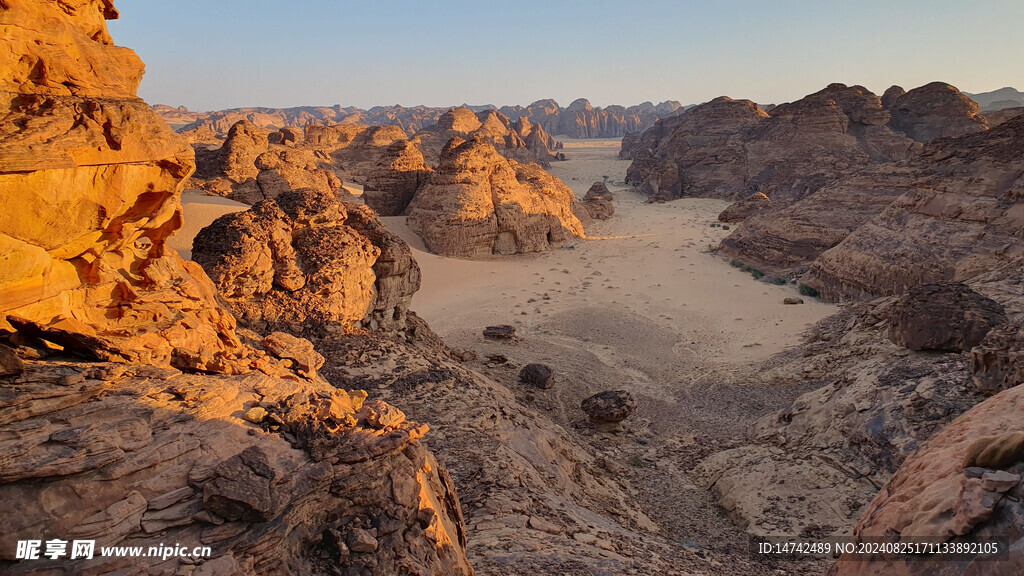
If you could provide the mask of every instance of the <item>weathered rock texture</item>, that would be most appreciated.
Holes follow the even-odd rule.
[[[192,186],[248,204],[254,204],[265,199],[272,199],[283,191],[300,188],[313,188],[332,193],[336,192],[342,183],[327,154],[308,149],[297,149],[298,133],[291,130],[287,146],[283,136],[270,143],[268,133],[245,119],[232,126],[224,143],[219,149],[211,150],[201,147],[196,149],[197,171],[190,182]]]
[[[1021,413],[1024,408],[1024,388],[1016,387],[989,399],[969,411],[933,437],[918,453],[908,459],[868,506],[854,533],[855,541],[913,541],[928,537],[951,543],[999,543],[1010,550],[1000,561],[966,559],[956,560],[939,556],[923,557],[914,562],[877,556],[870,558],[849,558],[837,563],[830,576],[877,575],[898,576],[983,574],[997,576],[1019,575],[1024,568],[1024,553],[1021,549],[1024,487],[1020,484],[1024,469],[1024,428],[1021,424]]]
[[[7,574],[50,573],[325,574],[341,569],[354,574],[471,574],[460,507],[449,476],[417,440],[428,430],[380,401],[365,402],[366,392],[334,388],[315,374],[325,361],[308,342],[286,334],[236,330],[234,316],[220,304],[211,281],[198,265],[182,261],[163,241],[181,224],[180,189],[193,168],[191,149],[134,95],[143,66],[130,50],[113,46],[103,20],[118,17],[109,0],[42,2],[6,0],[0,4],[0,25],[14,56],[1,56],[9,107],[0,140],[0,260],[6,262],[0,275],[0,363],[4,381],[0,396],[0,495],[6,516],[0,532],[0,572]],[[211,547],[206,561],[156,556],[14,562],[17,540],[94,539],[97,546],[139,546],[145,551],[165,543]]]
[[[894,99],[890,107],[891,115],[890,126],[895,130],[903,133],[919,142],[926,142],[942,137],[953,137],[987,130],[987,124],[984,117],[979,114],[979,106],[955,87],[941,82],[934,82],[905,93]]]
[[[879,98],[862,87],[834,84],[800,100],[773,108],[770,115],[754,103],[722,97],[658,122],[623,151],[634,159],[627,173],[627,181],[643,187],[652,194],[664,194],[670,197],[697,196],[737,199],[762,191],[777,205],[789,204],[819,189],[851,168],[908,157],[913,145],[911,140],[889,129],[890,112],[883,108]]]
[[[574,214],[575,198],[569,188],[535,164],[522,164],[499,155],[491,144],[480,140],[461,141],[454,138],[446,147],[437,170],[416,194],[409,208],[409,226],[418,233],[433,252],[450,256],[467,257],[548,251],[551,247],[565,245],[584,236],[583,226]]]
[[[164,247],[164,240],[182,224],[179,200],[182,182],[194,169],[191,149],[134,94],[144,68],[132,51],[112,45],[103,18],[118,15],[109,2],[91,1],[72,3],[9,2],[0,13],[9,51],[0,60],[4,73],[5,116],[0,133],[0,227],[0,328],[12,329],[8,318],[15,317],[66,343],[85,342],[83,353],[93,358],[227,371],[242,354],[231,315],[216,305],[215,289],[200,269]]]
[[[413,295],[420,285],[420,271],[407,245],[385,230],[368,207],[341,203],[331,193],[310,189],[282,192],[276,199],[260,202],[247,211],[224,215],[197,235],[193,244],[193,259],[204,267],[239,319],[258,331],[283,330],[297,334],[314,334],[337,328],[349,329],[364,327],[394,330],[405,328],[406,315]]]
[[[931,143],[916,162],[919,167],[913,179],[913,188],[895,199],[878,215],[852,232],[840,243],[816,259],[804,281],[830,299],[859,298],[874,295],[899,294],[914,285],[933,282],[964,281],[1024,259],[1024,243],[1020,240],[1024,226],[1024,159],[1019,152],[1024,143],[1024,117],[1019,117],[988,131]]]
[[[947,424],[984,398],[970,383],[971,365],[966,357],[906,350],[888,340],[888,320],[893,301],[886,299],[850,309],[819,324],[809,334],[808,340],[800,349],[769,362],[760,373],[764,386],[779,386],[802,380],[816,388],[800,396],[789,407],[759,419],[752,427],[749,440],[706,459],[693,471],[731,518],[753,535],[821,537],[846,535],[863,515],[866,504],[907,458]]]
[[[609,218],[614,214],[613,195],[603,182],[595,182],[587,192],[584,197],[582,202],[587,211],[590,218],[598,220],[605,220]]]
[[[991,299],[981,295],[961,283],[927,284],[915,286],[893,303],[889,318],[889,339],[912,350],[934,350],[956,352],[967,351],[981,343],[990,330],[1006,321],[1003,307]]]
[[[363,198],[364,202],[382,216],[397,216],[405,211],[418,188],[426,182],[432,170],[424,164],[423,155],[411,141],[401,140],[392,143],[365,180]]]

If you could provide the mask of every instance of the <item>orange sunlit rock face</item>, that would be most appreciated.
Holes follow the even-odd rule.
[[[109,1],[47,3],[14,1],[0,13],[0,24],[13,50],[0,57],[6,106],[0,136],[0,255],[6,263],[0,277],[0,325],[8,325],[10,316],[72,347],[82,334],[103,344],[82,353],[99,358],[181,365],[230,372],[239,352],[232,315],[216,305],[215,288],[197,266],[185,263],[163,243],[181,225],[180,194],[182,183],[194,170],[193,150],[134,94],[145,67],[131,50],[113,45],[104,21],[118,16]]]

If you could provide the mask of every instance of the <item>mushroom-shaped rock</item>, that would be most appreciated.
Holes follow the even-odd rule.
[[[1000,304],[972,290],[962,283],[939,283],[915,286],[895,302],[890,312],[889,339],[895,343],[913,350],[934,350],[960,352],[978,345],[992,328],[1005,322],[1006,316]]]
[[[551,389],[554,385],[554,371],[549,367],[543,364],[536,363],[532,363],[527,365],[520,371],[519,376],[520,381],[526,384],[531,384],[544,389]]]
[[[635,411],[637,404],[631,393],[624,390],[612,390],[598,393],[582,401],[581,408],[588,416],[593,424],[600,430],[613,431],[620,429],[620,422],[628,417]]]

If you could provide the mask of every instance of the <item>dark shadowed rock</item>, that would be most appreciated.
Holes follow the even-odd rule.
[[[971,351],[972,363],[972,379],[978,389],[987,394],[994,394],[1024,383],[1024,327],[1018,322],[995,328]]]
[[[554,373],[551,368],[543,364],[536,363],[532,363],[527,365],[520,371],[519,376],[520,381],[524,383],[534,385],[540,388],[547,389],[554,387]]]
[[[905,93],[894,100],[890,107],[892,115],[889,125],[894,129],[919,142],[926,142],[942,137],[954,137],[986,130],[987,125],[984,117],[979,114],[979,106],[953,86],[942,82],[934,82]]]
[[[508,340],[515,337],[516,328],[511,325],[498,325],[494,326],[489,326],[484,329],[483,334],[484,338],[503,340]]]
[[[979,344],[992,328],[1007,321],[1002,306],[994,301],[981,295],[960,283],[926,284],[913,287],[891,307],[889,319],[889,337],[895,343],[913,350],[935,350],[961,352]]]
[[[601,392],[587,398],[581,402],[581,408],[598,428],[604,430],[619,430],[620,422],[632,414],[637,409],[637,404],[630,392],[623,390],[614,390]]]

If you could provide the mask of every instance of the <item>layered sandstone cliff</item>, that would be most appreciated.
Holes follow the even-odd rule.
[[[1020,260],[1024,255],[1020,234],[1024,226],[1024,160],[1018,152],[1024,140],[1024,117],[1019,117],[988,131],[931,143],[917,162],[920,167],[911,181],[912,189],[894,199],[881,213],[855,230],[835,247],[823,253],[812,265],[804,281],[831,299],[854,298],[898,293],[915,284],[940,281],[965,281]]]

